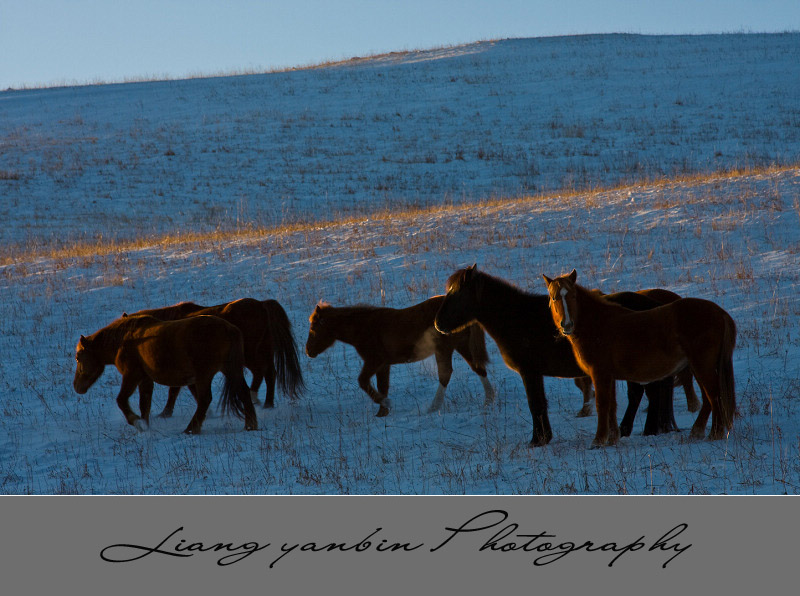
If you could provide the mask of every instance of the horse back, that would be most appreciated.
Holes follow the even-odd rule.
[[[652,299],[662,304],[667,304],[675,301],[681,299],[681,296],[669,290],[658,288],[653,288],[636,291],[636,293]]]
[[[711,301],[699,298],[683,298],[665,306],[672,308],[676,314],[678,325],[682,334],[691,339],[692,343],[702,343],[721,337],[725,332],[735,343],[736,327],[731,315],[717,304]]]
[[[192,302],[185,301],[170,306],[152,309],[147,309],[138,311],[128,316],[134,316],[147,315],[152,316],[163,321],[169,321],[184,318],[189,315],[208,308]]]
[[[372,349],[383,351],[387,359],[394,363],[418,361],[429,356],[439,349],[441,339],[445,337],[434,328],[434,319],[444,296],[437,296],[412,306],[400,309],[386,308],[375,308],[364,312],[361,327],[362,343]]]
[[[218,317],[203,315],[173,321],[143,321],[142,325],[127,334],[118,355],[117,366],[124,375],[124,368],[139,368],[156,383],[173,386],[181,386],[196,383],[199,378],[210,378],[225,367],[232,354],[242,353],[241,333],[235,326]]]

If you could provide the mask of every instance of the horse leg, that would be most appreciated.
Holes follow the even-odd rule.
[[[701,384],[701,391],[702,403],[696,419],[690,431],[690,438],[695,439],[703,439],[705,436],[705,430],[708,419],[712,411],[711,403],[706,391]]]
[[[435,358],[437,366],[439,385],[435,395],[428,409],[429,413],[435,412],[441,409],[444,402],[445,392],[452,374],[452,350],[443,349],[435,352]]]
[[[590,448],[594,449],[605,445],[616,445],[619,438],[619,430],[616,419],[616,386],[614,377],[597,377],[593,376],[592,379],[595,389],[597,414],[598,422],[596,435],[591,444]]]
[[[177,397],[180,391],[181,387],[170,387],[168,392],[168,396],[166,404],[164,408],[161,413],[156,417],[160,418],[168,418],[172,416]]]
[[[660,399],[660,408],[658,414],[658,433],[667,433],[679,430],[674,415],[674,378],[667,378],[656,383],[661,396]]]
[[[647,436],[660,434],[674,431],[678,428],[674,418],[673,401],[673,392],[674,382],[673,378],[669,377],[662,380],[647,384],[644,388],[649,400],[649,406],[643,434]]]
[[[382,367],[376,372],[376,381],[378,393],[384,396],[388,396],[389,385],[390,381],[390,366],[391,365],[387,364]]]
[[[387,416],[391,408],[391,404],[387,396],[380,393],[371,385],[371,377],[376,374],[383,365],[372,362],[369,363],[365,362],[358,377],[358,383],[360,387],[374,402],[380,406],[376,416],[381,417]]]
[[[715,368],[712,366],[696,372],[695,376],[700,386],[703,399],[703,404],[691,432],[692,438],[703,438],[709,414],[710,413],[712,420],[711,429],[707,438],[714,440],[725,438],[728,430],[720,398],[721,389]]]
[[[249,388],[249,392],[252,403],[258,405],[260,402],[258,398],[258,393],[262,382],[265,376],[258,370],[252,370],[252,380]],[[264,407],[270,407],[272,406],[267,406],[265,401]]]
[[[139,390],[139,400],[140,414],[143,421],[149,426],[149,418],[151,407],[154,383],[149,377],[140,382],[138,390]]]
[[[263,407],[266,408],[270,408],[274,407],[274,403],[276,382],[276,369],[274,364],[271,360],[265,363],[263,370],[267,387],[267,391]]]
[[[550,442],[553,436],[549,420],[547,409],[547,402],[544,390],[543,375],[536,373],[521,374],[526,393],[529,407],[533,422],[533,433],[530,446],[543,446]]]
[[[701,403],[696,394],[693,383],[693,376],[690,368],[688,366],[678,373],[675,380],[682,385],[686,397],[688,412],[695,412],[699,410],[701,406]]]
[[[147,427],[141,417],[135,414],[131,408],[129,403],[129,399],[139,384],[139,379],[133,375],[123,375],[121,388],[116,399],[118,405],[128,423],[141,431]]]
[[[189,388],[197,403],[197,408],[192,418],[184,431],[185,434],[199,434],[207,412],[212,400],[211,389],[211,380],[200,382],[194,385],[190,385]]]
[[[646,388],[640,384],[632,382],[627,382],[627,389],[628,405],[619,427],[620,436],[626,437],[631,436],[634,420]],[[645,424],[645,434],[648,434],[648,423],[651,418],[650,411],[648,411],[647,421]]]
[[[594,388],[590,377],[579,377],[574,379],[575,385],[581,390],[583,398],[583,403],[581,408],[576,415],[576,417],[587,417],[591,415],[593,411],[592,403],[594,400]]]
[[[470,351],[459,346],[455,348],[468,364],[473,371],[478,375],[482,384],[485,394],[484,407],[491,406],[494,402],[496,397],[496,393],[490,382],[488,381],[487,372],[485,365],[476,361],[472,356]],[[441,372],[440,374],[440,382],[441,380]]]

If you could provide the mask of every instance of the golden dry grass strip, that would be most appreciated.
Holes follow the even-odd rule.
[[[708,173],[690,174],[666,178],[655,178],[589,190],[581,189],[569,189],[516,197],[501,197],[456,204],[376,210],[328,220],[301,221],[264,227],[244,227],[207,232],[185,231],[178,233],[119,240],[108,239],[68,242],[62,242],[57,246],[45,243],[40,246],[20,245],[11,245],[2,249],[0,256],[0,266],[32,264],[37,261],[51,259],[57,260],[94,257],[159,248],[200,247],[236,242],[252,242],[266,237],[274,238],[298,233],[331,229],[363,222],[367,220],[401,222],[420,217],[466,213],[477,209],[494,208],[537,202],[562,201],[582,197],[589,201],[604,193],[649,189],[661,189],[679,185],[690,188],[717,181],[757,175],[770,175],[800,169],[800,164],[723,170]]]

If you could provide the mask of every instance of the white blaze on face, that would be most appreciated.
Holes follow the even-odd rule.
[[[571,325],[571,321],[567,306],[566,300],[565,298],[568,292],[567,288],[561,288],[560,292],[560,296],[561,296],[564,314],[564,319],[561,326],[563,327]]]

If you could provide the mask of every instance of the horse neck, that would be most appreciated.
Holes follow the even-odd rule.
[[[118,320],[105,327],[88,337],[100,358],[104,364],[109,365],[115,363],[116,355],[125,336],[135,325],[129,318],[122,321]]]
[[[332,308],[326,320],[326,325],[336,340],[352,345],[359,343],[359,339],[360,317],[366,313],[367,311],[353,307],[345,307],[340,309],[336,309]]]
[[[590,337],[599,337],[597,330],[602,327],[606,327],[617,312],[624,311],[623,307],[608,302],[584,287],[576,285],[576,295],[577,313],[573,313],[575,323],[574,338],[579,339]]]
[[[483,274],[483,285],[477,301],[477,320],[487,328],[492,326],[495,321],[508,321],[508,308],[515,308],[519,305],[526,304],[532,300],[536,300],[537,296],[529,294],[518,288],[508,283],[485,274]]]

